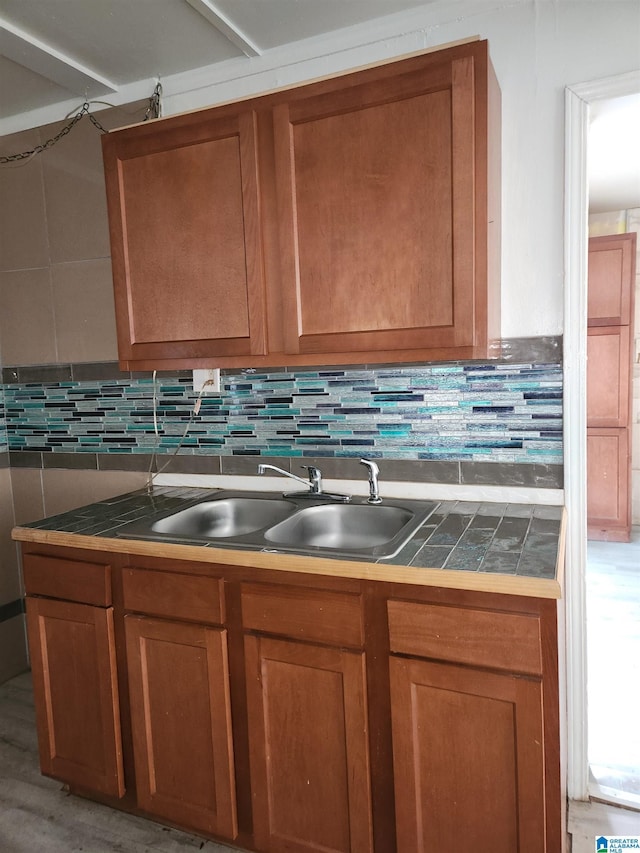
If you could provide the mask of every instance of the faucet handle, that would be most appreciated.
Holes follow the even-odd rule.
[[[308,470],[309,481],[311,484],[313,492],[317,493],[321,492],[321,477],[322,477],[320,469],[314,466],[308,465],[303,465],[299,467],[301,467]]]
[[[305,469],[309,471],[309,478],[321,475],[321,471],[317,467],[309,465],[301,465],[300,467]]]

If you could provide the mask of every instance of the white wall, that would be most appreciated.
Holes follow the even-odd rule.
[[[503,96],[503,258],[502,337],[559,334],[563,330],[564,86],[629,72],[640,67],[640,3],[636,0],[521,0],[452,2],[448,0],[384,19],[386,23],[355,27],[324,37],[301,42],[289,49],[274,49],[259,57],[230,62],[189,75],[178,75],[163,81],[165,115],[235,99],[477,35],[487,39]]]

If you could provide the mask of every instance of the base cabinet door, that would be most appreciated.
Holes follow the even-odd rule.
[[[631,528],[631,508],[629,496],[630,475],[629,430],[622,428],[594,428],[587,429],[587,510],[588,538],[594,540],[629,541]]]
[[[257,850],[283,853],[348,853],[364,853],[373,849],[370,798],[364,654],[301,643],[249,636],[245,640],[250,751],[254,817],[254,836]]]
[[[43,773],[85,790],[122,798],[125,792],[123,771],[119,703],[116,672],[113,609],[64,601],[27,597],[27,619],[37,721],[41,768]]]
[[[125,620],[132,728],[138,804],[141,809],[181,825],[231,839],[237,834],[226,637],[226,630],[128,615]]]
[[[544,762],[543,758],[542,685],[536,679],[420,660],[391,658],[392,721],[398,853],[424,853],[435,850],[454,850],[458,853],[545,853]]]

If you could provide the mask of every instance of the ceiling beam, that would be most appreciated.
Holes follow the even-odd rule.
[[[225,15],[216,8],[212,0],[187,0],[190,6],[226,37],[248,57],[261,55],[262,52],[252,40],[247,36]]]
[[[61,86],[71,92],[80,96],[89,98],[118,91],[117,85],[96,72],[77,62],[71,57],[0,18],[0,54]]]

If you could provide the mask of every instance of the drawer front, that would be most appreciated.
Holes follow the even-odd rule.
[[[338,593],[321,590],[296,587],[286,587],[247,583],[242,585],[241,593],[243,625],[245,629],[342,646],[363,647],[364,639],[360,594]]]
[[[132,568],[125,568],[123,572],[124,609],[152,615],[211,624],[222,624],[224,620],[224,596],[221,578]]]
[[[539,617],[532,615],[400,601],[388,601],[388,614],[391,652],[538,675],[542,674],[542,656]]]
[[[91,605],[106,607],[112,605],[111,584],[111,568],[109,564],[78,561],[34,554],[26,554],[23,559],[23,569],[25,588],[27,594],[61,599]]]

